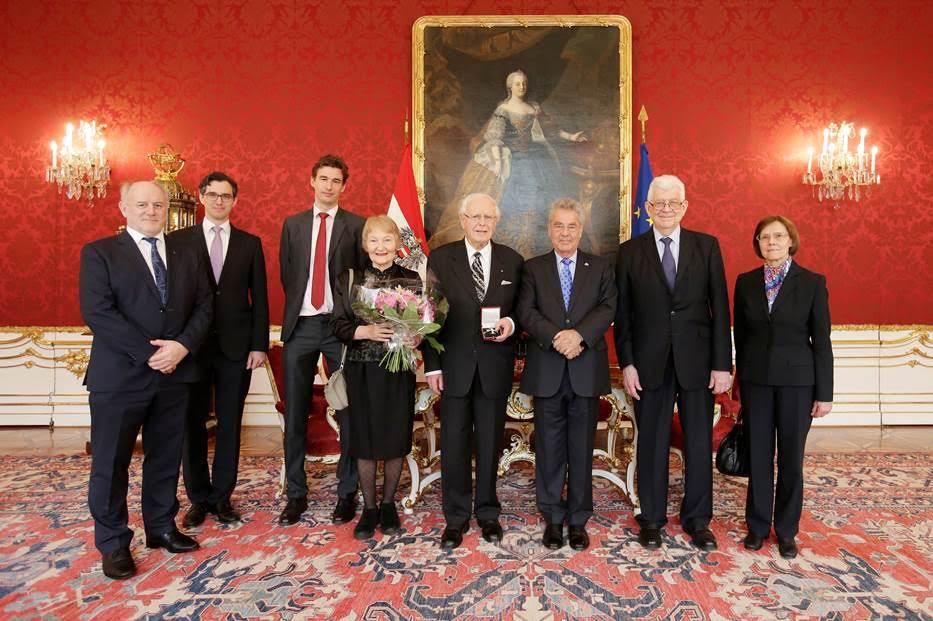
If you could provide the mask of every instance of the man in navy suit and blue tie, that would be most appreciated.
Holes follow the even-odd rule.
[[[142,488],[142,509],[147,548],[164,548],[173,553],[197,550],[198,543],[178,530],[174,521],[178,510],[176,493],[190,387],[200,376],[192,356],[203,343],[212,319],[211,289],[199,255],[166,238],[163,233],[169,201],[164,188],[149,180],[124,185],[119,208],[126,218],[126,232],[88,243],[81,251],[79,291],[81,314],[94,335],[85,383],[90,393],[92,463],[87,497],[95,528],[95,545],[101,553],[104,575],[116,580],[134,576],[136,569],[129,547],[134,533],[128,526],[127,492],[129,467],[138,434],[142,430],[144,452]]]
[[[221,523],[232,523],[242,518],[230,501],[237,481],[242,416],[254,369],[262,367],[266,360],[269,341],[269,318],[265,261],[261,239],[231,224],[230,216],[238,200],[238,185],[232,177],[216,171],[206,176],[199,185],[199,197],[204,209],[204,219],[200,224],[172,233],[169,237],[185,244],[194,252],[200,254],[213,290],[214,316],[208,338],[196,358],[205,378],[194,387],[189,408],[182,466],[186,491],[191,506],[183,520],[183,527],[190,528],[200,525],[209,512]],[[212,394],[216,421],[214,454],[211,468],[208,464],[208,441],[206,424],[210,410]]]
[[[523,393],[534,396],[534,408],[537,506],[547,524],[541,542],[551,550],[564,546],[563,525],[569,524],[568,541],[573,550],[584,550],[590,545],[585,525],[593,513],[592,488],[592,463],[599,397],[610,392],[608,353],[605,335],[613,319],[616,306],[616,286],[611,261],[578,250],[584,226],[582,206],[567,197],[553,202],[548,217],[548,234],[553,246],[553,251],[526,261],[523,269],[517,312],[520,323],[530,335],[520,389]],[[567,494],[562,496],[566,480]]]

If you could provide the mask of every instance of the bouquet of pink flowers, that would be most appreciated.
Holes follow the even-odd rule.
[[[352,307],[357,316],[369,324],[390,323],[393,328],[393,335],[387,344],[387,351],[380,364],[389,371],[396,372],[401,370],[414,371],[421,354],[416,345],[419,336],[440,353],[444,347],[431,335],[439,330],[445,321],[449,306],[447,301],[436,288],[413,279],[394,279],[387,282],[374,283],[369,281],[357,286]]]

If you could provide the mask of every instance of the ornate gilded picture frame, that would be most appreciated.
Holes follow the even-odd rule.
[[[631,206],[631,25],[624,16],[424,16],[413,24],[413,164],[416,182],[422,195],[426,230],[431,248],[462,237],[457,211],[464,196],[476,192],[488,193],[498,200],[502,216],[493,239],[516,249],[527,258],[550,250],[546,221],[549,204],[560,197],[572,197],[582,204],[587,215],[580,249],[603,255],[612,254],[620,241],[629,238]]]

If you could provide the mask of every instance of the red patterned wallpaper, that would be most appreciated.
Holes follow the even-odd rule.
[[[167,140],[189,160],[180,178],[191,189],[206,170],[222,168],[239,179],[242,191],[234,222],[263,236],[268,258],[274,321],[280,319],[282,296],[277,277],[277,246],[282,218],[309,205],[308,170],[317,155],[331,151],[344,154],[352,170],[343,205],[365,215],[386,209],[402,149],[402,124],[410,99],[410,25],[422,14],[622,14],[631,21],[634,35],[633,102],[649,109],[648,139],[655,173],[672,172],[686,180],[691,207],[684,224],[719,234],[730,280],[756,263],[748,238],[760,216],[780,211],[797,222],[803,238],[799,262],[828,275],[834,323],[933,323],[933,293],[928,268],[933,262],[933,154],[933,91],[928,74],[933,62],[933,5],[925,0],[740,2],[729,0],[639,2],[531,0],[388,2],[365,0],[333,1],[154,0],[0,3],[0,266],[0,326],[81,324],[77,303],[78,253],[83,243],[111,232],[120,222],[115,191],[121,181],[152,174],[144,155]],[[843,119],[868,126],[880,149],[882,185],[862,204],[820,205],[799,182],[807,150],[827,121]],[[43,179],[50,139],[60,139],[63,122],[81,117],[105,122],[114,177],[110,196],[92,206],[62,199]]]

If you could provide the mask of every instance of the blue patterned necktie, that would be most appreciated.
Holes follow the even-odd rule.
[[[572,260],[568,258],[563,258],[561,261],[561,267],[559,271],[562,295],[564,301],[565,309],[569,311],[569,307],[573,284],[573,276],[570,270],[570,265],[572,264]]]
[[[676,266],[670,247],[673,240],[668,237],[662,237],[661,242],[665,245],[661,262],[662,268],[668,284],[670,291],[674,290],[676,279]]]
[[[166,267],[158,251],[157,246],[158,239],[153,237],[145,237],[142,239],[151,245],[151,258],[155,279],[156,285],[158,289],[161,303],[164,307],[167,297],[167,272]]]

